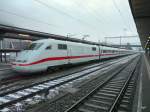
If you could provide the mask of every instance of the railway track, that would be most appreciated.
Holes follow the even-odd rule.
[[[84,97],[80,99],[80,100],[67,110],[64,112],[131,112],[132,110],[132,103],[134,95],[134,90],[136,86],[136,83],[138,71],[140,64],[139,64],[136,59],[136,65],[135,62],[129,65],[124,69],[120,71],[117,74],[113,75],[107,79],[100,85],[99,85],[92,91]],[[133,67],[133,69],[130,68]]]
[[[2,76],[2,79],[0,75],[0,86],[6,85],[4,86],[8,85],[7,84],[15,82],[19,80],[20,81],[21,80],[28,79],[26,80],[33,78],[33,79],[41,76],[41,72],[40,75],[36,74],[37,75],[33,74],[27,75],[23,74],[25,75],[22,74],[22,75],[15,73],[16,74],[13,73],[13,75],[8,75],[8,77],[6,73],[5,72],[4,76]],[[98,64],[94,64],[95,67],[96,66],[107,63],[111,61],[117,60],[116,59],[115,57],[114,59],[105,61],[106,62],[101,61],[103,62],[99,64],[98,62]],[[51,73],[60,72],[57,70],[53,70],[51,71],[50,71],[47,73],[42,74],[44,75],[48,75],[49,73],[50,72]],[[10,71],[15,72],[11,70],[13,69],[9,68],[4,68],[6,69],[0,69],[1,72],[2,70],[2,72],[10,70]],[[92,64],[92,66],[90,65],[86,66],[88,67],[82,67],[86,65],[84,64],[80,64],[82,65],[78,65],[80,66],[84,69],[85,68],[85,69],[89,67],[89,68],[93,66]],[[71,67],[75,67],[73,66],[68,66]],[[88,63],[86,64],[90,64],[92,63]],[[123,58],[125,57],[120,57]],[[64,69],[65,71],[65,66]],[[76,64],[75,66],[77,66]],[[2,75],[4,74],[0,74]],[[68,67],[67,68],[68,70]]]
[[[0,69],[0,71],[12,70],[10,69],[12,68],[2,68],[4,69]]]
[[[72,74],[69,74],[65,76],[58,77],[52,80],[48,80],[38,83],[37,83],[27,86],[21,88],[17,88],[17,89],[5,92],[0,94],[0,109],[5,109],[9,107],[9,105],[11,109],[11,107],[12,105],[15,106],[22,101],[27,101],[27,99],[35,97],[33,98],[35,98],[40,94],[44,94],[44,96],[52,93],[58,91],[59,88],[66,88],[64,87],[76,81],[83,80],[83,79],[91,77],[90,74],[99,70],[112,65],[118,62],[112,62],[108,64],[105,64],[105,65],[98,67],[100,66],[95,66],[79,72],[79,71]]]
[[[13,87],[18,88],[16,87],[20,88],[25,85],[29,85],[29,83],[33,82],[40,82],[36,80],[41,77],[43,78],[42,76],[47,77],[45,76],[49,76],[47,74],[43,74],[41,75],[35,76],[37,75],[29,76],[16,76],[12,78],[11,78],[8,80],[4,80],[0,82],[0,96],[2,92],[6,93],[3,91],[9,91],[13,89],[15,88]],[[116,61],[115,60],[109,61],[104,62],[99,64],[100,63],[92,65],[86,67],[82,67],[82,69],[78,70],[75,71],[65,75],[61,75],[59,76],[58,74],[58,77],[54,76],[57,78],[64,76],[73,74],[74,73],[89,69],[95,67],[101,66],[105,64],[110,64],[111,66],[111,62],[118,62],[127,58],[128,58],[129,57],[123,58],[122,58]],[[42,79],[44,80],[46,79]],[[26,83],[27,81],[28,83]]]
[[[37,75],[33,74],[27,75],[23,74],[25,75],[15,74],[14,76],[3,78],[5,79],[0,79],[0,85],[2,86],[3,85],[7,85],[7,84],[15,82],[19,80],[29,79],[37,77],[40,77],[41,76],[41,72],[40,75],[36,74]],[[92,65],[89,66],[89,65],[86,67],[82,67],[84,65],[81,64],[82,70],[83,69],[87,69],[95,66],[99,66],[106,63],[110,62],[110,60],[107,62],[108,61],[100,63]],[[57,70],[53,70],[51,71],[50,71],[47,73],[43,74],[44,76],[48,74],[49,74],[49,72],[52,73],[59,71]],[[2,71],[6,71],[4,70],[2,69]]]

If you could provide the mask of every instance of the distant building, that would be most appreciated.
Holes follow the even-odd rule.
[[[0,48],[3,49],[22,49],[20,50],[27,48],[27,45],[28,47],[31,42],[29,41],[23,40],[13,39],[3,38],[5,39],[1,40],[0,44]]]

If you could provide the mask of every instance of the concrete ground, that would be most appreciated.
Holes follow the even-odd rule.
[[[143,59],[143,63],[141,77],[142,75],[141,79],[142,83],[141,95],[142,93],[141,101],[142,99],[142,109],[141,107],[142,111],[143,112],[150,112],[150,56],[144,55]]]

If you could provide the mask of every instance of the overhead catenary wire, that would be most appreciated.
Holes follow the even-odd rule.
[[[59,9],[49,5],[40,0],[33,0],[41,4],[42,5],[43,5],[48,8],[51,9],[55,10],[55,11],[64,15],[75,20],[76,21],[84,25],[88,26],[88,28],[92,29],[94,32],[93,27],[96,31],[98,29],[94,26],[88,23],[87,22],[80,19],[71,15],[72,14],[69,14]],[[105,35],[106,35],[106,34],[105,33]]]
[[[97,24],[90,22],[86,21],[85,17],[84,19],[80,17],[76,16],[72,15],[74,14],[67,13],[67,12],[56,7],[54,7],[41,0],[33,0],[48,8],[52,10],[53,9],[57,12],[62,14],[70,18],[71,18],[79,23],[82,23],[78,25],[84,24],[83,25],[85,26],[83,27],[88,26],[88,29],[92,29],[90,30],[97,33],[99,32],[105,35],[108,35],[108,33],[106,33],[106,31],[102,28],[103,29],[98,29],[100,28],[96,26],[101,25],[105,25],[106,23],[105,18],[101,18],[105,15],[102,15],[95,11],[94,8],[91,7],[87,5],[86,7],[86,4],[83,8],[87,8],[90,10],[87,10],[87,14],[88,12],[92,17],[93,19],[97,20],[98,24],[96,23]],[[60,28],[60,26],[58,25],[56,25],[52,23],[52,24],[48,22],[40,20],[37,19],[39,18],[34,18],[29,16],[25,16],[22,14],[14,12],[1,9],[0,10],[1,12],[10,14],[16,16],[29,20],[40,23],[44,24],[58,28]],[[123,15],[115,0],[112,0],[114,4],[114,6],[120,15],[120,18],[121,16],[123,22],[127,29],[128,28],[130,27],[127,25]],[[79,7],[80,9],[82,8],[81,7]],[[78,4],[77,4],[78,6],[80,5]],[[86,10],[81,10],[83,11],[84,11]],[[72,1],[75,2],[77,1]],[[82,5],[84,4],[79,4]],[[78,1],[77,3],[79,3]],[[107,19],[109,19],[108,17]]]
[[[124,24],[126,29],[128,29],[132,32],[131,28],[130,30],[130,25],[128,23],[128,26],[126,21],[127,20],[125,20],[123,15],[115,0],[112,0],[112,1],[114,5],[114,6],[118,12],[122,20],[123,24]]]
[[[94,17],[92,18],[99,22],[100,25],[104,24],[103,25],[105,24],[102,19],[98,18],[98,16],[97,16],[93,13],[92,12],[94,11],[90,10],[91,11],[85,10],[87,11],[83,10],[82,11],[82,12],[85,11],[83,12],[88,13],[92,16],[90,17]],[[81,6],[82,2],[80,5],[78,2],[74,1],[73,4],[74,2],[74,7],[76,3],[76,6]],[[98,32],[100,32],[106,36],[108,35],[103,31],[101,30]],[[95,26],[94,23],[93,26]],[[98,26],[97,23],[96,26]],[[83,9],[83,5],[82,8]],[[84,8],[86,8],[85,6]],[[87,6],[87,8],[88,8],[88,7]],[[84,16],[84,15],[83,14],[83,16]],[[87,17],[87,19],[88,19],[88,18]],[[100,24],[101,23],[103,24]]]
[[[29,20],[40,23],[45,24],[51,26],[58,27],[56,25],[45,22],[40,20],[29,17],[18,14],[14,12],[8,11],[1,9],[0,8],[0,12],[6,13],[14,16],[20,17],[24,19]]]
[[[95,16],[97,15],[92,8],[91,10],[90,8],[90,11],[87,10],[87,12],[91,15],[92,15],[92,16],[95,20],[99,22],[100,26],[101,24],[100,23],[104,24],[103,25],[107,24],[103,22],[102,16],[97,17],[99,16]],[[102,33],[106,36],[107,34],[103,31],[99,31]],[[82,5],[77,2],[75,2],[74,3],[78,5],[76,6]],[[85,8],[87,7],[87,9],[89,8],[87,5]],[[100,17],[102,18],[99,18]]]
[[[86,5],[86,6],[90,11],[87,12],[91,15],[92,15],[93,19],[94,17],[95,19],[96,20],[100,23],[104,24],[104,20],[106,25],[107,24],[109,23],[106,23],[106,21],[103,17],[103,20],[101,15],[103,15],[104,14],[99,15],[96,11],[93,10],[93,8],[91,8]],[[130,29],[130,24],[129,27],[124,19],[124,17],[121,11],[117,5],[115,1],[114,2],[113,4],[115,8],[119,14],[121,19],[124,26],[123,29],[127,29],[131,31],[132,33],[132,29]],[[79,3],[75,1],[75,2],[78,6],[82,4],[83,3],[79,4]],[[110,17],[105,17],[108,18]],[[107,34],[106,33],[106,35],[107,35]]]

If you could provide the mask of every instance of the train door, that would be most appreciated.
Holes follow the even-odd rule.
[[[68,43],[67,42],[68,48],[67,46],[67,51],[68,63],[69,65],[71,63],[71,59],[72,53],[71,47],[73,47]]]
[[[102,59],[103,57],[103,53],[104,47],[102,46],[100,46],[100,49],[99,56],[100,54],[99,58]]]
[[[98,51],[99,59],[100,61],[101,53],[101,47],[102,46],[98,45]]]
[[[55,58],[53,62],[52,60],[51,63],[53,65],[61,65],[68,64],[68,58],[67,53],[68,51],[67,50],[68,46],[66,42],[62,41],[57,41],[59,42],[55,42],[53,46],[55,47],[52,47],[52,51],[50,55],[52,55],[50,56]]]

